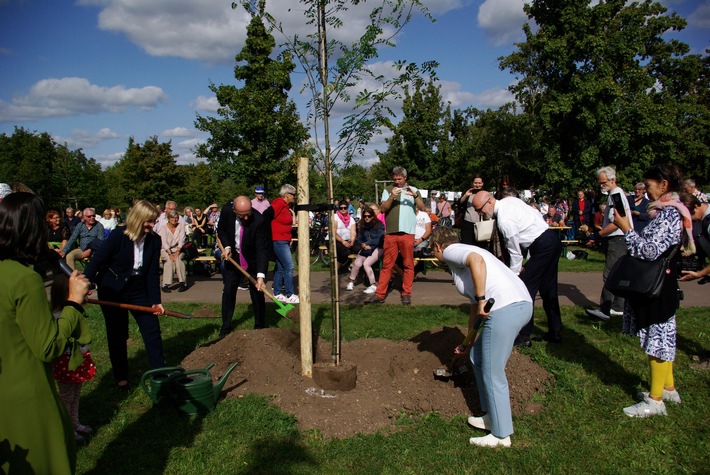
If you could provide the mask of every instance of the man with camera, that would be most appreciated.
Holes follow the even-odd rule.
[[[590,236],[588,243],[590,245],[601,239],[605,241],[606,253],[605,267],[603,273],[603,282],[605,282],[614,264],[628,252],[624,238],[624,234],[614,223],[614,216],[615,212],[625,213],[633,226],[631,213],[627,197],[623,189],[616,184],[616,174],[614,169],[608,166],[600,169],[596,172],[597,181],[603,193],[609,193],[603,218],[602,229]],[[609,320],[611,316],[623,316],[624,299],[614,295],[603,287],[599,307],[585,310],[588,315],[603,320]]]

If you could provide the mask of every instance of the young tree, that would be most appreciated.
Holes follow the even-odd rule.
[[[234,69],[234,77],[245,84],[240,88],[233,85],[210,86],[220,105],[218,113],[221,118],[197,116],[195,127],[212,135],[207,142],[197,147],[197,156],[206,158],[213,169],[219,180],[230,179],[235,183],[250,187],[263,182],[267,190],[275,190],[294,175],[290,165],[286,163],[290,151],[299,147],[308,137],[307,129],[300,123],[295,104],[287,98],[291,87],[290,75],[295,67],[288,54],[282,54],[278,61],[270,58],[275,46],[275,40],[263,24],[264,6],[263,0],[256,9],[248,8],[253,17],[248,27],[245,47],[235,57],[237,64]]]
[[[683,29],[686,22],[675,14],[668,16],[663,6],[651,0],[628,3],[624,0],[601,0],[592,7],[589,0],[571,0],[564,2],[549,0],[534,0],[524,7],[527,15],[539,26],[535,33],[527,23],[524,28],[527,41],[517,44],[518,50],[501,60],[501,68],[510,70],[519,79],[511,89],[526,111],[534,116],[544,141],[543,179],[546,184],[556,187],[589,179],[596,167],[611,164],[622,170],[621,179],[638,179],[642,171],[655,161],[674,159],[681,153],[682,134],[700,120],[707,122],[707,102],[702,107],[702,111],[691,117],[683,113],[685,92],[669,93],[677,82],[688,85],[687,70],[672,65],[685,64],[688,45],[665,37],[666,33]]]

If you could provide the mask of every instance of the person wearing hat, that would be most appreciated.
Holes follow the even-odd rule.
[[[5,183],[0,183],[0,201],[12,192],[12,191],[9,185]]]
[[[265,210],[270,207],[270,203],[265,197],[265,189],[261,186],[256,186],[254,191],[256,196],[251,200],[252,208],[258,211],[263,214]]]

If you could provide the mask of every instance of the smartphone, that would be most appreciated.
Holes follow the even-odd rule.
[[[616,211],[621,215],[619,216],[626,216],[626,213],[623,202],[623,199],[620,193],[615,193],[611,195],[613,202],[614,207]]]

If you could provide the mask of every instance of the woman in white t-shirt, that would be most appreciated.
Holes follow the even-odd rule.
[[[468,417],[468,423],[473,427],[491,431],[487,436],[470,438],[470,444],[482,446],[510,446],[510,436],[513,432],[513,428],[508,386],[505,370],[506,365],[512,351],[514,341],[519,332],[532,316],[533,306],[528,290],[520,279],[506,266],[487,250],[471,245],[461,244],[454,230],[440,226],[431,234],[430,243],[434,257],[448,265],[458,292],[470,300],[469,333],[478,324],[477,319],[483,319],[478,336],[472,344],[470,355],[478,388],[481,408],[485,414],[481,417]],[[485,312],[485,303],[492,298],[496,301],[489,312]]]
[[[348,214],[348,203],[344,200],[339,202],[338,211],[334,215],[334,220],[336,228],[335,232],[337,257],[337,268],[340,269],[348,260],[357,236],[355,219]]]

